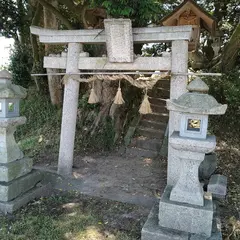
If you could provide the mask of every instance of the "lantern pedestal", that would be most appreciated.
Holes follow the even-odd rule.
[[[199,181],[198,172],[199,167],[201,163],[205,157],[205,153],[208,153],[214,150],[216,146],[216,140],[215,136],[207,136],[206,139],[193,139],[185,137],[181,137],[178,132],[174,132],[169,139],[169,144],[176,150],[181,162],[180,175],[178,180],[176,184],[171,191],[170,200],[179,202],[192,204],[200,206],[204,206],[203,189]]]
[[[209,237],[202,235],[181,231],[176,230],[159,226],[159,205],[157,202],[153,207],[149,215],[147,220],[142,229],[141,236],[141,240],[222,240],[221,228],[220,219],[218,212],[218,209],[216,209],[214,204],[214,211],[211,236]],[[165,198],[165,196],[164,195],[167,195],[165,190],[165,194],[160,198]],[[193,219],[197,217],[197,215],[196,214],[193,218]],[[173,213],[176,214],[178,213]]]
[[[14,134],[15,131],[17,126],[25,124],[27,118],[23,117],[14,117],[12,118],[0,118],[0,164],[3,164],[15,161],[15,160],[23,158],[23,154],[22,152],[15,141]],[[0,173],[0,177],[1,179],[1,175]]]
[[[46,187],[35,187],[42,179],[42,174],[38,171],[32,170],[33,160],[24,156],[22,152],[15,141],[14,134],[16,127],[25,123],[27,119],[24,117],[15,117],[11,118],[0,118],[0,210],[4,213],[10,213],[25,204],[30,200],[36,197],[39,193],[43,193],[43,190],[46,191]]]

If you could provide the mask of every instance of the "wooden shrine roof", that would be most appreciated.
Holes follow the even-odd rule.
[[[189,9],[195,13],[201,20],[200,23],[202,28],[204,28],[208,31],[213,35],[215,35],[216,27],[216,19],[205,10],[201,7],[193,0],[184,0],[181,4],[168,15],[161,19],[160,23],[164,26],[174,26],[176,21],[177,18],[178,20],[178,17],[188,9]]]

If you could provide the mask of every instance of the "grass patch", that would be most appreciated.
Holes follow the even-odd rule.
[[[132,205],[101,199],[92,198],[77,194],[72,193],[59,196],[55,196],[48,198],[43,198],[37,201],[32,202],[25,207],[18,211],[13,215],[5,217],[0,217],[0,240],[68,240],[82,240],[80,239],[91,240],[134,240],[139,239],[141,226],[145,220],[145,216],[141,216],[136,219],[134,218],[129,218],[129,216],[136,214],[136,211],[140,211],[138,207]]]
[[[50,101],[48,96],[38,93],[37,93],[32,89],[30,89],[27,98],[21,101],[20,106],[20,116],[26,116],[27,120],[26,124],[22,125],[17,128],[16,135],[16,140],[19,144],[21,148],[27,156],[33,157],[39,154],[42,149],[51,148],[53,151],[58,149],[59,143],[60,130],[61,120],[61,111],[52,105]]]

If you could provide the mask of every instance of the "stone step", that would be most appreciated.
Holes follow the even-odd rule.
[[[139,134],[141,136],[150,138],[163,139],[164,135],[164,131],[162,130],[156,130],[156,129],[139,127],[137,130],[137,134]]]
[[[149,97],[149,102],[152,104],[160,106],[166,106],[166,99],[162,98],[159,98]]]
[[[3,182],[0,182],[0,201],[5,202],[12,200],[19,196],[21,194],[29,190],[35,186],[36,184],[42,180],[42,175],[39,171],[33,170],[32,172],[26,175],[19,178],[15,179],[12,181],[7,183]]]
[[[142,117],[143,120],[153,121],[157,122],[166,123],[168,122],[169,117],[167,113],[160,113],[162,114],[158,113],[160,114],[152,113],[154,114],[147,114]]]
[[[137,137],[133,139],[132,140],[131,145],[129,146],[133,147],[142,148],[142,149],[151,150],[156,152],[160,152],[162,144],[162,141],[158,139],[152,139],[145,137]]]
[[[131,157],[144,157],[153,158],[158,156],[158,152],[150,150],[142,149],[143,148],[129,147],[126,150],[126,154]]]
[[[149,128],[157,130],[165,131],[167,126],[167,123],[152,121],[144,120],[144,119],[140,121],[139,125],[140,127]]]
[[[159,105],[151,104],[151,108],[154,113],[168,113],[168,111],[165,105]]]

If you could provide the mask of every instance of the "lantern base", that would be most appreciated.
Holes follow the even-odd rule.
[[[174,229],[176,230],[189,232],[195,234],[205,235],[210,238],[211,234],[213,216],[213,204],[212,199],[204,199],[204,206],[201,206],[173,201],[170,200],[170,195],[172,190],[172,186],[167,186],[161,198],[159,206],[159,225],[163,227]]]
[[[36,186],[30,190],[23,194],[19,196],[15,199],[11,201],[7,202],[0,202],[0,211],[4,214],[12,213],[36,198],[44,197],[46,196],[50,196],[52,192],[51,189],[51,184],[49,183],[44,185],[38,184],[40,185]]]
[[[174,230],[174,229],[167,228],[159,226],[158,221],[159,221],[158,217],[159,211],[159,205],[157,202],[153,207],[150,213],[146,222],[143,227],[141,234],[141,240],[195,240],[222,240],[221,228],[220,219],[217,211],[215,212],[214,213],[214,217],[212,223],[212,227],[211,236],[209,237],[202,235],[194,234],[187,232]]]

